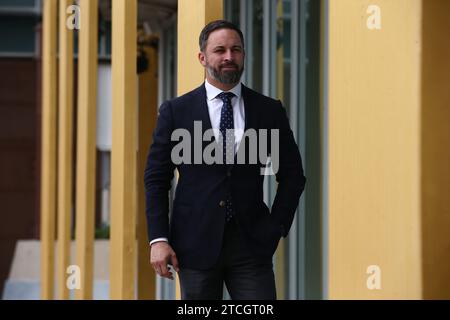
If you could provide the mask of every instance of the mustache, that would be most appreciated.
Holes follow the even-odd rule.
[[[220,68],[231,67],[236,67],[234,68],[239,69],[239,66],[235,63],[232,62],[228,63],[220,65]]]

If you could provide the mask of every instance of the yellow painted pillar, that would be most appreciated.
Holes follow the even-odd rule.
[[[323,230],[328,233],[328,295],[330,299],[420,299],[422,294],[420,214],[420,96],[421,0],[378,0],[369,2],[361,0],[330,0],[328,11],[329,50],[328,55],[328,128],[328,159],[327,164],[328,178],[327,193],[329,230]]]
[[[113,95],[112,118],[111,209],[111,242],[110,279],[110,299],[135,299],[136,250],[136,213],[137,201],[136,197],[137,125],[137,75],[136,68],[137,46],[137,0],[112,0],[112,89]]]
[[[96,155],[96,114],[97,84],[98,16],[98,0],[79,0],[80,10],[79,50],[78,67],[78,109],[77,132],[77,166],[76,189],[76,264],[80,267],[81,277],[81,289],[75,292],[75,299],[92,299],[93,295],[93,249],[95,214]]]
[[[178,69],[177,78],[178,82],[177,91],[178,95],[181,95],[192,90],[200,85],[204,81],[205,77],[204,69],[198,61],[199,43],[199,35],[204,26],[209,22],[223,18],[223,0],[178,0]]]
[[[45,0],[43,3],[43,27],[42,80],[42,147],[41,170],[41,204],[40,208],[41,212],[40,230],[41,246],[41,299],[54,299],[54,250],[55,228],[56,200],[56,141],[57,75],[57,4],[57,0]]]
[[[59,0],[59,126],[58,130],[59,134],[58,151],[58,256],[57,266],[58,284],[58,298],[65,300],[69,299],[69,291],[66,285],[66,281],[67,275],[66,271],[70,261],[71,221],[72,199],[72,165],[73,161],[72,157],[73,139],[73,30],[66,26],[67,15],[66,10],[68,6],[72,5],[73,0]]]
[[[178,49],[177,94],[179,96],[192,90],[199,86],[205,79],[205,70],[198,60],[199,44],[199,36],[201,31],[205,25],[214,20],[223,19],[223,0],[178,0]],[[180,299],[180,290],[178,278],[177,277],[176,292],[176,298]]]
[[[150,264],[149,246],[145,208],[145,193],[143,181],[143,173],[145,168],[149,147],[152,141],[152,134],[155,127],[158,111],[158,56],[157,49],[153,47],[145,47],[144,50],[148,59],[148,69],[139,76],[139,114],[138,118],[139,124],[139,142],[137,175],[138,179],[138,221],[137,225],[138,245],[138,286],[137,291],[139,300],[152,300],[156,299],[156,275]],[[148,41],[150,37],[144,38]]]

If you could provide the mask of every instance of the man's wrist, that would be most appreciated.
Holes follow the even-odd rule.
[[[149,245],[150,243],[150,247],[151,246],[156,243],[159,242],[164,242],[168,243],[168,239],[164,237],[159,237],[161,238],[152,239],[154,240],[150,241]]]

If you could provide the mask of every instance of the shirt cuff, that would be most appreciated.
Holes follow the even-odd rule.
[[[168,242],[168,239],[163,237],[159,238],[157,238],[151,241],[150,242],[150,246],[155,243],[158,242],[164,242],[162,241],[167,242]]]

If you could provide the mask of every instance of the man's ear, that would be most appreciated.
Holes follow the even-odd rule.
[[[202,66],[206,67],[206,58],[204,53],[200,51],[198,54],[198,57],[199,61],[202,65]]]

